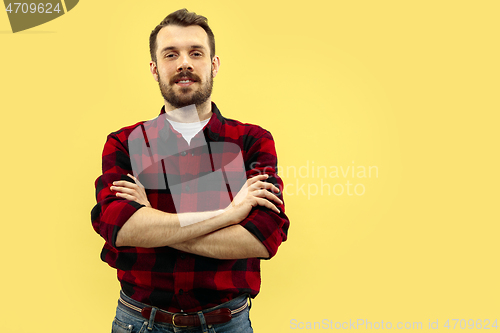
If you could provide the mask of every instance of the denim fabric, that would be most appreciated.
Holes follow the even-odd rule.
[[[197,314],[200,316],[200,322],[204,324],[199,327],[178,328],[170,324],[162,323],[156,323],[152,318],[147,319],[143,318],[140,314],[126,307],[119,302],[116,312],[116,316],[112,324],[112,333],[202,333],[252,333],[253,331],[249,317],[249,307],[234,316],[231,321],[222,324],[212,325],[206,325],[203,313],[211,311],[219,308],[226,307],[234,309],[239,307],[247,302],[247,295],[242,295],[230,301],[213,308],[207,309]],[[128,297],[122,291],[121,297],[127,302],[135,306],[142,307],[147,306]],[[151,318],[157,310],[153,308]]]

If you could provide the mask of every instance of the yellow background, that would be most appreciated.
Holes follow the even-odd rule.
[[[363,320],[374,322],[422,322],[425,331],[429,321],[439,320],[440,331],[446,319],[499,319],[499,133],[499,1],[306,1],[299,3],[287,1],[184,1],[108,1],[82,0],[72,11],[52,22],[12,35],[6,13],[0,13],[0,76],[2,213],[1,306],[2,332],[110,332],[119,290],[115,272],[98,258],[104,241],[91,228],[90,211],[95,203],[94,181],[100,172],[100,158],[107,133],[136,122],[156,117],[162,105],[161,95],[149,71],[148,37],[151,30],[169,13],[183,7],[209,17],[222,65],[215,81],[213,98],[225,116],[260,125],[273,133],[281,166],[285,183],[304,185],[304,191],[285,193],[286,211],[291,221],[288,241],[281,246],[276,258],[262,264],[262,293],[254,300],[250,318],[256,332],[290,332],[292,318],[298,322]],[[379,177],[313,177],[304,173],[295,177],[290,170],[311,165],[328,167],[377,166]],[[364,184],[364,195],[311,194],[319,184]]]

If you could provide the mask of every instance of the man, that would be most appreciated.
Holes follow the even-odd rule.
[[[112,133],[108,136],[103,153],[103,173],[95,182],[97,202],[91,213],[93,227],[106,241],[100,258],[116,269],[122,288],[112,332],[178,332],[181,326],[193,332],[252,332],[249,316],[249,297],[254,298],[260,290],[260,260],[274,257],[281,242],[286,241],[289,222],[285,214],[281,191],[283,184],[276,172],[277,161],[273,138],[269,132],[255,125],[245,124],[223,117],[211,98],[213,79],[219,70],[220,60],[215,54],[214,36],[205,18],[183,9],[170,14],[152,31],[150,38],[151,72],[158,83],[165,103],[158,117],[148,122],[140,122]],[[240,170],[245,177],[241,183]]]

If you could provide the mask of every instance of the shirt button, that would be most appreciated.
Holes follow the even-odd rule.
[[[191,152],[191,156],[194,156],[196,154],[192,153]]]
[[[185,254],[181,254],[180,257],[181,259],[185,259]]]
[[[188,154],[186,153],[188,152],[184,151],[180,153],[181,156],[185,156]]]
[[[185,187],[186,192],[187,191],[191,190],[190,189],[190,188],[187,184]]]
[[[180,296],[181,295],[183,294],[183,290],[181,288],[179,291]]]

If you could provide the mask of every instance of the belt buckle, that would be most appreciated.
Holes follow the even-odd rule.
[[[176,325],[175,321],[175,317],[179,315],[183,316],[187,316],[187,314],[185,313],[175,313],[174,315],[173,313],[172,319],[172,323],[174,327],[180,328],[189,327],[186,325],[187,326]]]

